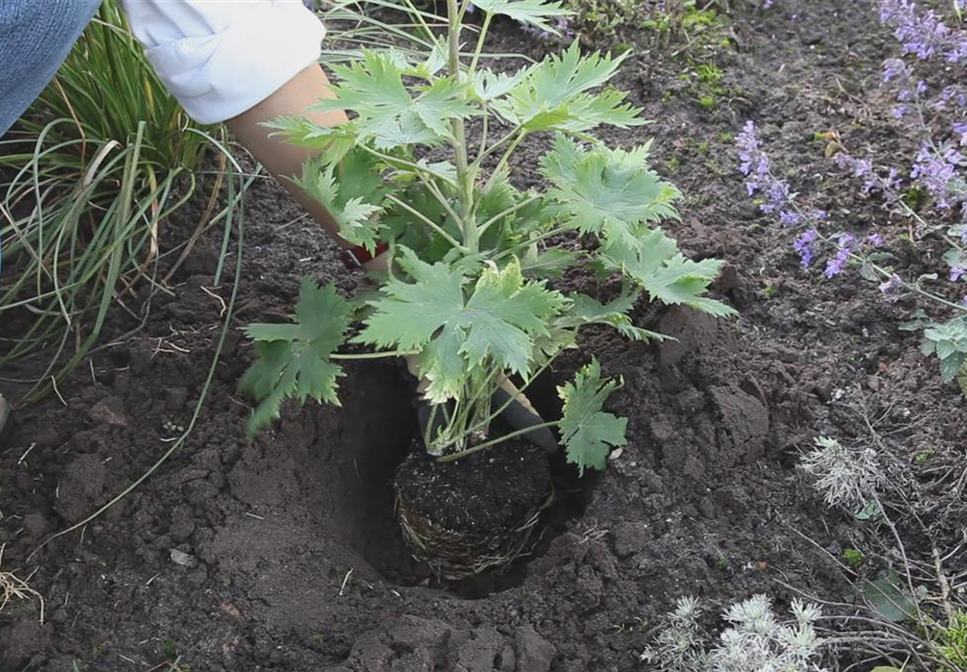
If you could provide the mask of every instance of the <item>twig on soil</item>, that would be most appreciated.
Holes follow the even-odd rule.
[[[339,592],[339,596],[342,597],[349,580],[352,575],[354,571],[354,568],[350,568],[350,569],[346,574],[342,582]]]
[[[201,286],[202,291],[214,298],[219,302],[220,306],[219,317],[223,317],[227,309],[227,306],[223,298],[217,294],[207,287]]]
[[[20,466],[24,462],[28,455],[33,449],[37,445],[36,442],[32,442],[18,460],[16,465]]]
[[[69,406],[57,388],[56,377],[52,376],[51,377],[52,388],[58,398],[64,407]]]

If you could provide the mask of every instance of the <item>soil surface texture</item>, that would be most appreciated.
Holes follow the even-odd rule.
[[[97,352],[43,402],[20,409],[11,446],[0,454],[0,570],[14,571],[45,599],[42,625],[37,600],[11,600],[0,614],[0,670],[103,671],[174,669],[210,672],[609,672],[641,669],[637,657],[678,597],[694,594],[717,608],[760,592],[772,595],[783,610],[794,595],[783,583],[815,596],[843,600],[850,590],[827,562],[855,542],[852,529],[824,507],[794,465],[816,436],[860,437],[870,416],[898,444],[938,456],[962,452],[967,433],[963,399],[917,351],[918,336],[896,329],[909,306],[883,304],[875,287],[853,277],[834,282],[803,272],[784,232],[746,197],[731,138],[748,118],[758,121],[777,167],[819,206],[861,231],[877,222],[888,240],[906,230],[857,196],[857,185],[825,178],[834,171],[813,134],[837,128],[845,142],[894,151],[888,105],[878,103],[880,63],[897,49],[868,1],[778,0],[773,11],[737,7],[731,17],[734,40],[714,54],[726,92],[707,105],[683,82],[681,46],[639,47],[617,82],[655,123],[642,128],[607,132],[608,141],[626,147],[654,136],[654,166],[685,192],[680,221],[666,225],[688,255],[729,262],[713,293],[741,311],[736,321],[717,320],[687,310],[638,307],[635,322],[677,339],[636,345],[611,332],[591,330],[557,368],[557,384],[597,355],[606,374],[625,378],[608,409],[628,418],[628,445],[612,457],[607,473],[580,478],[564,463],[552,465],[559,502],[543,517],[529,553],[503,574],[456,586],[441,584],[407,550],[393,515],[393,478],[413,439],[416,423],[406,387],[393,365],[353,363],[341,383],[341,408],[287,405],[280,423],[251,440],[244,431],[250,405],[236,387],[253,354],[239,327],[251,321],[281,321],[290,311],[304,273],[354,292],[359,277],[342,269],[335,248],[272,181],[257,181],[249,198],[236,314],[191,435],[155,473],[101,516],[35,551],[51,535],[83,520],[147,471],[191,421],[220,339],[223,302],[232,294],[231,268],[220,286],[212,287],[220,235],[197,246],[169,296],[158,293],[143,329]],[[550,45],[501,22],[493,50],[541,57]],[[579,269],[558,284],[606,299],[619,289]],[[190,231],[203,203],[163,233],[174,237]],[[120,336],[138,324],[117,310],[107,329]],[[21,388],[0,378],[0,391],[15,399]],[[513,178],[523,185],[538,178],[521,172]],[[525,152],[538,152],[547,142],[539,137]]]

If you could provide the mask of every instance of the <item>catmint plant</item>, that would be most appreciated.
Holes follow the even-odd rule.
[[[828,280],[837,277],[850,265],[857,267],[862,277],[876,283],[887,302],[894,302],[905,296],[914,296],[953,314],[946,322],[936,322],[919,310],[903,328],[922,329],[924,334],[923,354],[935,354],[940,361],[941,375],[945,381],[953,380],[964,370],[967,359],[967,300],[957,303],[932,290],[927,284],[937,279],[937,275],[924,275],[912,280],[904,279],[890,264],[894,256],[883,248],[883,236],[875,232],[862,236],[847,232],[824,233],[828,216],[824,210],[801,207],[789,183],[775,176],[768,154],[763,150],[755,122],[748,121],[736,138],[741,171],[745,176],[747,194],[761,198],[759,209],[775,217],[780,224],[798,232],[792,244],[804,270],[812,267],[817,259],[824,258],[823,274]],[[900,195],[902,184],[896,169],[878,170],[870,159],[858,159],[842,151],[835,158],[836,164],[863,180],[863,193],[879,192],[887,205],[898,208],[918,221],[924,233],[938,233],[952,248],[944,258],[951,268],[951,278],[960,279],[960,269],[967,268],[967,257],[963,249],[967,227],[963,224],[942,226],[930,225]],[[919,156],[912,175],[929,191],[931,185],[939,189],[941,180],[936,174],[939,169],[927,167],[928,157]],[[936,207],[949,211],[951,201],[957,197],[959,187],[948,185],[944,190],[948,200]],[[896,66],[888,65],[886,70],[899,71]]]
[[[278,416],[285,398],[338,403],[337,386],[343,360],[403,356],[415,361],[425,384],[425,396],[442,422],[430,422],[422,439],[430,454],[449,461],[520,435],[488,436],[488,428],[502,409],[491,408],[491,399],[506,376],[518,376],[524,390],[576,341],[581,327],[603,324],[636,341],[661,337],[634,325],[629,314],[641,299],[686,306],[721,317],[734,314],[731,308],[705,295],[723,263],[714,259],[694,261],[683,256],[657,223],[675,216],[680,193],[649,168],[649,142],[628,149],[610,148],[593,135],[599,126],[635,127],[645,123],[623,93],[607,86],[626,57],[581,52],[578,45],[514,72],[498,73],[485,66],[481,54],[494,17],[505,16],[541,31],[556,32],[567,13],[559,3],[528,0],[474,0],[473,7],[485,17],[466,53],[462,21],[471,4],[447,0],[447,33],[442,37],[425,28],[430,51],[418,57],[400,51],[365,51],[352,65],[336,66],[335,99],[319,101],[316,110],[347,109],[350,122],[326,128],[303,118],[281,119],[273,126],[293,143],[319,150],[321,158],[306,165],[298,182],[333,214],[344,240],[375,250],[380,243],[387,245],[393,268],[378,294],[361,304],[344,300],[333,289],[305,279],[292,324],[252,324],[245,331],[255,342],[256,359],[241,384],[259,401],[248,426],[254,431]],[[626,421],[603,410],[607,398],[622,382],[604,377],[595,359],[559,388],[564,417],[545,424],[558,427],[569,460],[580,468],[604,469],[610,447],[624,444]],[[549,281],[577,263],[622,278],[622,289],[608,302],[558,289]],[[522,164],[514,153],[530,136],[551,136],[550,148],[533,167]],[[571,251],[555,247],[552,240],[571,231],[597,240],[592,251]],[[544,189],[516,187],[515,173],[532,169],[549,185]],[[373,350],[345,353],[348,342]]]

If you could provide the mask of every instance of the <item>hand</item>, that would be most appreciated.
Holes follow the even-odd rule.
[[[491,398],[491,408],[493,412],[506,406],[498,416],[514,430],[522,430],[543,424],[544,420],[534,408],[529,399],[506,377],[502,376],[499,388]],[[430,382],[419,374],[417,357],[407,355],[404,359],[404,375],[410,383],[414,394],[413,402],[417,409],[421,438],[428,435],[432,436],[441,429],[445,422],[444,413],[439,412],[434,413],[432,404],[426,400],[425,393]],[[523,437],[531,443],[549,453],[556,452],[558,445],[553,433],[546,426],[523,433]],[[428,426],[432,420],[433,426]]]

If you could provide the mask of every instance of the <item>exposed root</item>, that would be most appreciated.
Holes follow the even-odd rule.
[[[488,570],[505,568],[523,553],[539,520],[541,512],[552,502],[554,495],[552,490],[541,505],[534,509],[519,526],[503,532],[484,535],[449,530],[435,523],[427,517],[408,508],[398,495],[396,501],[397,512],[404,539],[416,558],[427,563],[435,575],[442,580],[457,581],[469,578]]]
[[[0,544],[0,613],[12,599],[28,600],[35,597],[40,603],[40,622],[44,623],[45,605],[44,598],[27,584],[27,579],[22,579],[13,573],[2,570],[3,558],[5,544]]]

